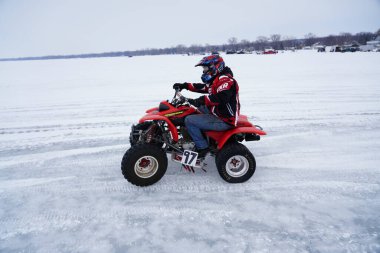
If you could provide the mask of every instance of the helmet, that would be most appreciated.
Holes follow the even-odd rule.
[[[214,77],[221,73],[225,67],[225,64],[223,58],[218,55],[212,55],[204,57],[198,64],[194,65],[197,66],[203,66],[204,68],[203,73],[201,77],[202,81],[207,84],[211,83]]]

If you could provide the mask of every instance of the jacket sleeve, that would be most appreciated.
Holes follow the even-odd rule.
[[[205,96],[205,104],[208,106],[215,106],[221,104],[225,104],[229,102],[232,95],[233,97],[234,93],[233,89],[234,81],[234,80],[227,77],[223,77],[223,78],[219,80],[219,82],[217,86],[218,87],[216,93],[211,95]]]
[[[188,90],[195,92],[202,93],[208,93],[208,88],[207,90],[206,84],[200,83],[188,83]]]

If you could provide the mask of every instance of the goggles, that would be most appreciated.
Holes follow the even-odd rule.
[[[203,73],[206,73],[210,70],[209,66],[202,66],[203,68]]]

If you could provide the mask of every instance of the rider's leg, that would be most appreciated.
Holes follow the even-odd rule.
[[[211,114],[196,114],[194,115],[190,115],[185,118],[185,125],[188,131],[194,142],[197,149],[199,150],[203,150],[208,148],[208,144],[202,133],[202,130],[206,131],[210,130],[219,131],[224,131],[233,127],[226,123],[217,117]]]
[[[211,114],[208,108],[206,107],[208,106],[203,105],[199,107],[198,108],[198,109],[201,113],[206,114]]]

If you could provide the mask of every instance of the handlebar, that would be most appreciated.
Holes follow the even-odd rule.
[[[173,98],[171,102],[174,106],[177,106],[183,104],[188,103],[188,99],[181,94],[179,89],[175,89],[175,93]]]

